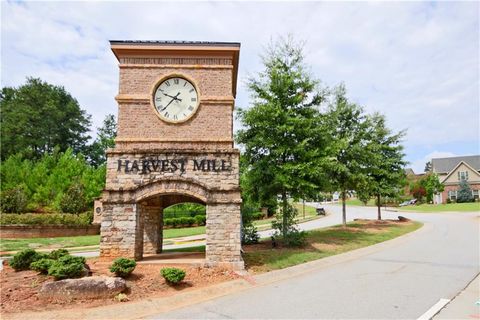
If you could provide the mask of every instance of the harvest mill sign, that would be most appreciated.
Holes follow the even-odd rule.
[[[162,158],[158,157],[147,157],[137,160],[121,159],[117,160],[117,171],[127,173],[149,174],[155,172],[168,172],[173,173],[178,172],[182,174],[190,170],[195,171],[212,172],[231,171],[231,164],[230,160],[218,159],[192,159],[184,158],[172,159]]]

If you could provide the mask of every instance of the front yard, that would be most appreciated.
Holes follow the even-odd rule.
[[[480,202],[471,202],[469,203],[459,203],[441,204],[435,205],[431,204],[427,204],[415,205],[400,207],[397,209],[404,211],[430,212],[480,212]]]

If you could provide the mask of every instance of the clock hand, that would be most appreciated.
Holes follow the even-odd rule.
[[[180,93],[179,91],[176,95],[177,96],[168,96],[172,98],[168,104],[163,108],[159,111],[162,111],[166,109],[174,100],[178,100],[181,101],[181,100],[177,98]]]
[[[178,96],[180,93],[181,92],[177,93],[177,94],[176,96],[172,96],[163,92],[161,93],[164,94],[166,96],[179,101],[182,101],[182,99],[179,99]]]

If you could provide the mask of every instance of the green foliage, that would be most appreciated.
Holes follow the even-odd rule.
[[[0,195],[0,204],[1,212],[12,213],[22,213],[26,211],[27,207],[27,197],[23,187],[19,186],[8,190],[2,191]]]
[[[27,159],[37,159],[42,157],[44,153],[52,153],[56,146],[61,152],[71,148],[77,153],[84,149],[89,138],[88,134],[91,116],[81,109],[77,101],[62,86],[55,86],[35,78],[27,78],[26,84],[16,88],[10,87],[3,87],[0,94],[0,137],[2,148],[1,159],[4,160],[13,155],[21,152],[23,157]]]
[[[242,244],[249,244],[258,243],[260,238],[258,231],[256,227],[253,223],[254,215],[256,208],[245,204],[243,204],[241,208],[242,222],[241,236],[241,240]]]
[[[65,256],[69,255],[69,254],[68,250],[61,248],[63,249],[59,249],[51,251],[48,255],[48,258],[53,260],[57,260],[62,257]]]
[[[87,205],[85,200],[85,196],[84,189],[83,185],[79,183],[75,183],[69,187],[62,197],[59,205],[62,212],[67,213],[77,213],[82,212],[86,209]]]
[[[100,195],[104,187],[106,170],[104,165],[96,168],[89,165],[81,154],[75,155],[71,149],[63,153],[55,151],[51,154],[45,154],[39,161],[34,161],[22,158],[21,155],[14,155],[3,161],[0,167],[0,189],[2,193],[7,190],[22,187],[28,200],[28,208],[35,209],[40,209],[61,210],[62,198],[69,188],[75,185],[81,185],[83,189],[83,197],[77,201],[83,201],[89,206],[93,205],[93,200]]]
[[[182,281],[185,277],[187,273],[183,270],[178,268],[162,268],[161,270],[161,274],[168,284],[172,284],[173,285],[177,284]]]
[[[340,85],[334,91],[325,116],[326,126],[328,131],[327,135],[331,143],[328,148],[329,160],[325,166],[325,169],[328,175],[331,191],[340,190],[342,201],[342,217],[343,225],[346,226],[346,208],[345,201],[349,190],[357,190],[361,184],[365,184],[366,178],[366,173],[364,169],[368,161],[368,155],[364,152],[368,142],[367,130],[370,125],[362,107],[348,100],[346,94],[346,89],[344,85]]]
[[[195,217],[194,215],[195,223],[199,226],[204,226],[206,223],[206,216],[204,215],[196,215]]]
[[[204,205],[195,203],[182,203],[174,205],[164,209],[163,214],[164,218],[170,218],[189,217],[193,217],[197,215],[206,215],[206,209]]]
[[[115,260],[114,260],[113,264],[110,267],[110,272],[115,273],[115,275],[124,278],[129,276],[134,270],[136,266],[136,264],[135,260],[124,258],[119,258]]]
[[[275,231],[272,237],[277,238],[281,237],[285,246],[295,246],[293,247],[303,246],[305,243],[305,237],[304,233],[299,231],[296,227],[294,219],[298,213],[297,209],[288,203],[287,206],[283,206],[280,211],[276,216],[276,219],[272,223],[272,227]],[[287,228],[284,227],[287,226]]]
[[[457,203],[471,202],[474,201],[474,200],[470,186],[466,180],[461,180],[459,185],[459,189],[457,192]]]
[[[15,254],[11,260],[9,261],[9,265],[14,269],[17,271],[26,270],[30,268],[31,263],[41,259],[45,257],[45,255],[39,253],[32,249],[25,249]]]
[[[238,116],[244,129],[238,131],[236,138],[238,143],[242,145],[245,151],[241,160],[242,173],[241,180],[242,190],[249,195],[251,202],[263,205],[266,201],[275,201],[278,194],[282,195],[282,206],[287,206],[287,195],[295,198],[317,194],[325,180],[322,168],[322,162],[325,157],[325,146],[327,142],[321,116],[317,108],[324,99],[324,94],[318,89],[318,81],[312,79],[306,69],[301,46],[288,39],[282,39],[276,43],[272,44],[263,57],[264,70],[257,77],[248,79],[248,87],[254,100],[253,106],[246,110],[239,109]],[[286,230],[290,227],[284,219],[282,229]]]
[[[93,143],[87,148],[88,150],[86,153],[88,156],[89,163],[95,167],[97,167],[106,164],[106,149],[115,147],[115,141],[117,126],[116,121],[114,115],[110,114],[105,117],[103,122],[103,126],[97,129],[97,137]]]
[[[68,214],[30,214],[32,213],[24,214],[0,214],[0,225],[58,225],[81,226],[87,226],[91,224],[93,219],[92,211],[76,215]]]
[[[48,271],[49,269],[55,261],[55,259],[47,258],[43,258],[41,259],[40,259],[31,263],[30,265],[30,269],[41,273],[42,274],[48,274]]]
[[[427,202],[429,203],[433,201],[433,195],[440,192],[443,192],[444,188],[444,186],[440,181],[437,174],[429,172],[419,181],[420,186],[422,186],[425,190],[425,194]]]
[[[381,210],[382,198],[394,198],[401,192],[406,180],[404,168],[406,162],[404,159],[403,147],[400,143],[405,132],[394,134],[386,126],[386,120],[384,116],[377,113],[367,117],[366,122],[368,126],[365,133],[366,145],[363,149],[364,155],[363,162],[358,163],[363,166],[364,174],[364,179],[358,185],[359,196],[368,201],[368,197],[375,197],[378,209],[378,219],[381,220]]]
[[[67,256],[63,256],[57,260],[52,263],[48,270],[48,275],[53,276],[57,280],[80,277],[85,271],[85,258],[81,257]],[[82,258],[84,259],[77,259]]]

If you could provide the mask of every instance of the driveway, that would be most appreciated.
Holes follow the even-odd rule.
[[[315,269],[305,274],[270,284],[257,287],[203,303],[187,307],[151,317],[155,319],[181,319],[204,318],[215,319],[236,318],[331,318],[396,319],[400,318],[417,319],[441,299],[451,299],[469,283],[479,272],[479,213],[456,213],[426,214],[406,212],[384,212],[384,218],[395,218],[399,215],[424,222],[425,226],[418,231],[393,245],[384,247],[375,252],[360,256],[355,259]],[[302,225],[304,230],[341,223],[341,207],[334,205],[327,208],[332,214],[323,219],[312,221]],[[375,208],[347,207],[348,218],[376,218]]]

